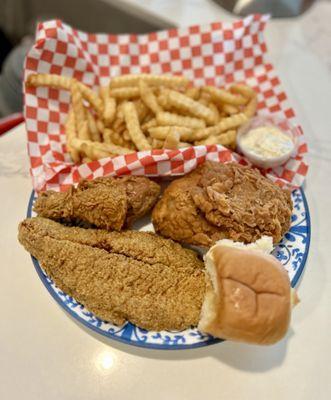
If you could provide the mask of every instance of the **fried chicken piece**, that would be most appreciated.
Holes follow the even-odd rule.
[[[83,221],[94,225],[98,228],[120,230],[125,227],[129,227],[133,222],[147,213],[154,205],[160,193],[160,189],[159,185],[145,177],[131,176],[123,177],[106,177],[98,178],[92,181],[82,179],[77,188],[71,187],[66,193],[60,193],[51,191],[41,192],[34,205],[34,211],[40,216],[56,220],[71,222]]]
[[[274,243],[278,243],[290,226],[292,206],[290,192],[280,188],[271,181],[261,175],[259,171],[248,167],[244,167],[236,163],[223,164],[208,161],[186,176],[172,182],[165,191],[161,199],[154,208],[152,218],[155,230],[162,235],[181,242],[202,246],[211,246],[215,241],[226,238],[247,243],[253,242],[264,235],[272,236]]]
[[[153,330],[180,330],[197,325],[205,291],[204,265],[195,252],[182,248],[179,244],[152,233],[134,231],[112,232],[96,229],[87,229],[65,226],[45,218],[35,217],[23,221],[19,227],[19,241],[41,264],[47,274],[61,290],[72,296],[101,319],[120,325],[127,320],[142,328]]]

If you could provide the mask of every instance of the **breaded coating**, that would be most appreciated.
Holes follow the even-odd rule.
[[[76,223],[80,221],[86,222],[92,224],[97,227],[110,230],[120,230],[125,227],[129,227],[133,222],[147,213],[154,205],[160,193],[160,189],[159,185],[145,177],[131,176],[123,177],[106,177],[98,178],[92,181],[86,180],[82,180],[76,188],[72,187],[65,193],[60,193],[53,191],[41,192],[34,205],[34,211],[40,216],[56,220]]]
[[[185,249],[171,240],[163,238],[153,233],[134,231],[112,232],[96,229],[84,229],[76,227],[67,227],[45,218],[37,217],[24,220],[19,227],[19,241],[41,264],[43,268],[59,288],[80,302],[101,319],[119,324],[129,321],[142,328],[153,330],[180,330],[197,325],[205,291],[205,282],[204,265],[195,252]]]
[[[152,218],[155,230],[162,235],[173,239],[177,241],[202,246],[211,246],[215,241],[226,238],[247,243],[253,242],[265,235],[272,236],[274,243],[279,242],[284,234],[290,228],[292,205],[290,192],[282,189],[266,178],[262,176],[258,170],[232,163],[225,164],[213,162],[207,162],[186,176],[172,182],[165,191],[161,199],[154,208]]]

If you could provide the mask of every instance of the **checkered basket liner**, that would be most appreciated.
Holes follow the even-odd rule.
[[[266,45],[262,34],[268,17],[263,15],[252,15],[232,23],[215,23],[168,30],[139,35],[128,35],[90,34],[76,30],[59,20],[53,20],[39,24],[34,45],[28,53],[25,63],[25,80],[30,73],[49,73],[73,77],[95,89],[100,85],[105,85],[115,76],[131,73],[176,74],[184,75],[196,85],[213,85],[222,87],[234,82],[246,82],[258,92],[258,113],[273,115],[290,121],[298,143],[297,153],[283,166],[264,171],[267,176],[279,185],[292,189],[301,186],[308,171],[308,166],[304,158],[308,148],[301,128],[295,121],[295,116],[272,65],[266,59]],[[47,189],[62,190],[84,178],[92,179],[101,176],[130,174],[152,176],[175,176],[185,174],[207,159],[223,162],[234,161],[247,164],[244,158],[220,145],[198,146],[176,150],[158,150],[146,151],[75,165],[71,162],[65,143],[64,123],[67,116],[70,99],[68,92],[56,89],[24,87],[24,111],[26,122],[33,188],[38,191]]]

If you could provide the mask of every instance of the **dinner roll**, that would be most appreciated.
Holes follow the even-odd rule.
[[[205,257],[207,276],[207,288],[199,322],[198,329],[204,332],[220,338],[255,344],[272,344],[282,339],[288,330],[291,314],[291,289],[289,277],[284,267],[275,257],[254,247],[230,245],[230,241],[224,242],[220,241],[209,250]],[[297,298],[295,294],[292,301],[297,302]]]

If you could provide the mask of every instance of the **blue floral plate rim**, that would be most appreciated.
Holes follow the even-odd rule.
[[[159,344],[140,341],[133,341],[127,338],[118,336],[103,330],[98,327],[93,325],[79,316],[79,315],[71,310],[66,303],[64,303],[54,290],[44,274],[42,269],[37,259],[31,256],[32,261],[36,271],[40,279],[54,300],[72,317],[87,328],[103,336],[117,341],[126,344],[148,349],[161,350],[181,350],[199,348],[222,342],[224,340],[218,338],[210,337],[206,340],[191,344]],[[309,208],[303,189],[299,188],[298,190],[302,198],[306,215],[306,220],[307,224],[306,227],[307,239],[304,253],[300,265],[291,281],[291,286],[296,287],[303,273],[307,260],[310,248],[311,230],[311,224]],[[32,191],[28,204],[27,215],[29,219],[32,215],[32,208],[35,195],[35,191]]]
[[[298,269],[295,275],[291,281],[291,285],[294,289],[298,284],[299,282],[302,277],[306,264],[308,257],[310,248],[311,236],[311,221],[309,208],[307,200],[304,192],[302,188],[298,188],[300,189],[295,189],[300,191],[306,214],[306,219],[307,223],[306,227],[307,233],[307,241],[304,254],[299,268]]]

